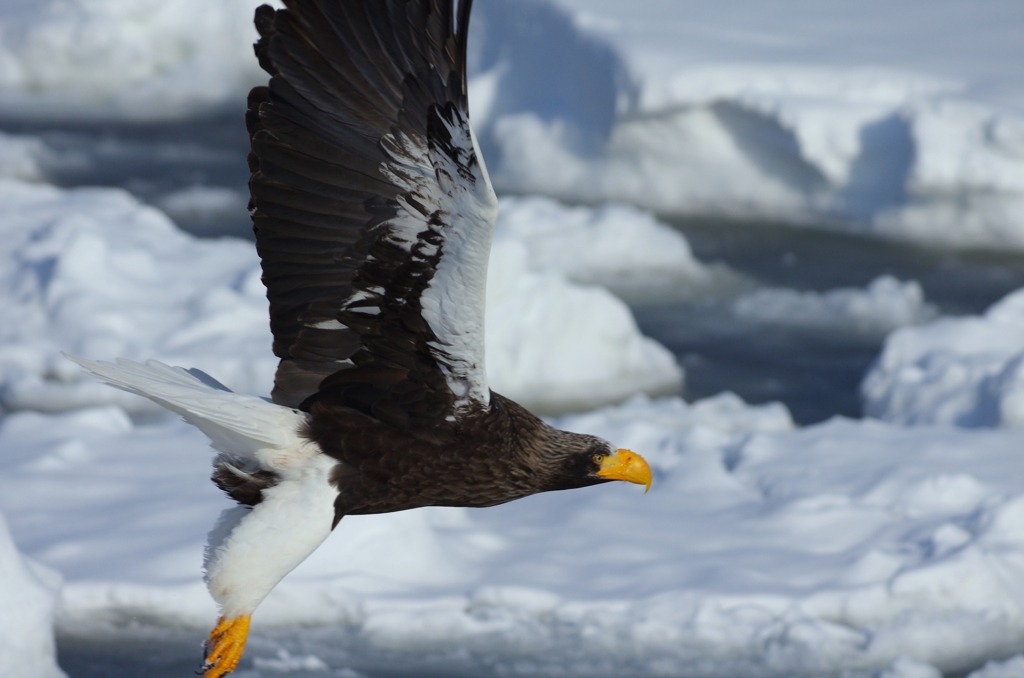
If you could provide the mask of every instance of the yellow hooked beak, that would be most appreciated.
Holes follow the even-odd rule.
[[[618,449],[615,454],[605,457],[600,463],[600,470],[596,472],[598,476],[611,480],[621,480],[645,486],[645,493],[650,489],[652,481],[652,472],[647,462],[639,455],[627,449]]]

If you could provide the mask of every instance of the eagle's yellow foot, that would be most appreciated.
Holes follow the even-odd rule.
[[[202,668],[204,678],[219,678],[233,671],[237,666],[244,651],[250,623],[250,616],[246,615],[230,619],[221,618],[205,644],[205,660]]]

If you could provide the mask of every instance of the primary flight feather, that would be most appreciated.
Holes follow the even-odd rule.
[[[618,479],[650,486],[651,470],[640,456],[597,438],[557,430],[487,387],[483,347],[485,280],[497,202],[469,122],[466,81],[466,48],[471,0],[434,0],[285,0],[282,11],[264,5],[256,10],[256,55],[271,81],[251,91],[246,119],[251,139],[251,213],[268,296],[274,353],[280,358],[270,402],[230,392],[206,374],[155,363],[76,361],[111,385],[151,398],[204,431],[217,451],[212,480],[240,505],[224,513],[211,533],[205,563],[207,584],[222,613],[206,647],[205,677],[217,678],[235,669],[244,649],[251,615],[270,590],[321,543],[344,515],[388,512],[424,506],[491,506],[543,491],[575,488]]]

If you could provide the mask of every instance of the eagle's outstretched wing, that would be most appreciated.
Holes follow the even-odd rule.
[[[400,427],[448,419],[461,407],[489,403],[482,353],[486,270],[497,202],[469,125],[465,69],[470,0],[461,1],[455,18],[452,0],[285,0],[286,9],[259,8],[256,19],[261,38],[255,52],[272,80],[250,94],[247,120],[251,138],[251,210],[269,301],[275,354],[281,358],[272,395],[275,403],[307,409],[316,401],[353,407],[384,422]]]

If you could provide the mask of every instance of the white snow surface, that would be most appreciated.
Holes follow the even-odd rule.
[[[606,403],[620,401],[637,391],[660,395],[678,392],[684,374],[669,351],[640,332],[627,305],[607,289],[627,298],[683,298],[711,292],[714,285],[722,286],[738,276],[721,269],[704,266],[693,257],[685,237],[648,214],[628,206],[612,205],[595,208],[567,207],[544,197],[501,199],[488,270],[487,292],[486,359],[490,384],[498,392],[538,411],[580,411]]]
[[[290,673],[296,671],[326,671],[330,669],[329,665],[314,655],[296,656],[291,655],[287,650],[280,649],[275,658],[269,658],[257,657],[253,663],[257,670],[268,672]],[[350,678],[344,675],[340,678]]]
[[[5,115],[57,118],[133,119],[138,120],[177,118],[226,106],[238,107],[250,87],[267,80],[254,58],[251,46],[258,36],[252,23],[253,12],[262,0],[35,0],[27,2],[9,0],[0,4],[0,110]]]
[[[677,230],[659,221],[649,213],[627,204],[608,204],[593,208],[567,206],[549,198],[533,197],[502,198],[495,233],[495,241],[514,240],[526,246],[529,265],[534,272],[563,275],[573,282],[601,286],[633,304],[645,304],[690,301],[735,293],[743,284],[739,275],[722,264],[704,264],[695,258],[685,237]]]
[[[645,454],[654,469],[655,483],[648,496],[623,483],[538,496],[490,509],[431,508],[386,515],[346,517],[325,544],[280,584],[253,617],[257,636],[298,623],[335,629],[306,636],[302,651],[335,668],[338,647],[354,656],[428,659],[453,669],[486,666],[479,676],[531,670],[545,675],[802,676],[838,675],[907,678],[966,672],[1018,653],[1024,638],[1024,516],[1017,432],[999,429],[970,430],[943,426],[901,427],[878,421],[836,420],[797,430],[782,405],[748,406],[729,394],[689,405],[676,398],[652,401],[639,397],[624,405],[560,419],[561,426],[598,435]],[[137,425],[113,405],[61,414],[15,412],[0,423],[0,505],[22,550],[65,576],[59,627],[81,633],[142,623],[206,629],[216,615],[199,573],[206,531],[228,503],[208,481],[210,453],[201,434],[182,422],[166,420]],[[262,656],[259,643],[250,657],[286,663],[300,658]],[[980,675],[1010,675],[994,663]]]
[[[0,678],[59,678],[65,675],[58,667],[55,659],[54,622],[61,578],[56,571],[38,563],[20,553],[11,538],[4,516],[0,512]]]
[[[924,325],[900,329],[887,338],[881,354],[865,377],[861,389],[866,415],[905,425],[938,423],[970,427],[1000,426],[1015,427],[1024,425],[1024,290],[1017,290],[996,303],[981,316],[945,317]]]
[[[515,53],[482,61],[479,87],[486,123],[482,133],[497,188],[507,190],[545,193],[576,201],[624,200],[661,212],[782,220],[952,247],[1024,247],[1024,103],[1020,71],[1007,66],[1024,58],[1015,30],[1024,20],[1024,7],[1010,0],[969,6],[949,0],[892,4],[877,1],[817,3],[801,0],[779,6],[740,0],[711,3],[665,0],[620,3],[609,0],[558,0],[571,13],[572,23],[549,17],[545,29],[572,44],[578,31],[611,45],[620,60],[591,59],[594,68],[604,68],[603,86],[575,89],[575,95],[612,112],[604,117],[579,115],[581,106],[553,95],[533,106],[511,104],[500,93],[526,79],[543,84],[563,75],[561,69],[546,71],[543,60]],[[555,50],[536,46],[552,62]],[[527,41],[508,29],[508,41]]]
[[[1016,678],[1024,674],[1024,655],[1018,655],[1010,659],[1003,661],[995,661],[989,662],[982,668],[970,674],[967,678]]]
[[[679,392],[684,374],[667,348],[641,334],[627,305],[602,287],[574,284],[554,272],[540,273],[530,270],[527,247],[520,241],[504,237],[493,244],[488,274],[485,354],[490,386],[496,391],[534,410],[548,412],[582,411],[605,403],[621,401],[636,391],[661,395]]]
[[[0,178],[17,179],[27,181],[44,181],[45,175],[41,161],[51,152],[40,139],[32,136],[0,133]]]
[[[917,281],[902,282],[889,275],[882,275],[863,288],[839,288],[824,292],[800,291],[783,288],[762,288],[736,298],[732,303],[732,311],[739,319],[765,324],[794,326],[822,332],[854,334],[868,338],[883,339],[892,331],[903,326],[920,324],[935,317],[939,313],[935,307],[925,301],[923,289]]]
[[[0,312],[6,320],[0,327],[0,401],[7,410],[28,409],[55,411],[105,403],[119,403],[132,412],[156,412],[159,407],[86,378],[60,352],[100,359],[157,359],[167,363],[199,368],[237,391],[258,394],[268,393],[277,361],[269,351],[268,308],[253,245],[239,240],[199,240],[180,231],[162,212],[142,204],[122,190],[104,188],[63,190],[47,185],[0,180],[0,281],[5,292],[0,298]]]
[[[0,286],[0,303],[0,407],[9,410],[59,411],[114,402],[136,414],[157,412],[159,408],[148,401],[105,386],[85,377],[61,352],[96,359],[151,359],[205,371],[235,391],[259,395],[269,392],[277,362],[270,350],[266,297],[253,244],[235,239],[202,240],[179,231],[165,215],[119,190],[98,188],[63,190],[47,185],[0,179]],[[626,305],[601,288],[572,283],[556,272],[533,274],[518,239],[510,236],[494,249],[490,274],[487,343],[489,381],[495,390],[547,411],[568,411],[621,400],[636,392],[671,393],[679,390],[683,374],[669,351],[641,335]]]
[[[247,208],[248,196],[229,188],[196,184],[170,193],[161,197],[156,206],[178,224],[185,222],[194,224],[213,223],[218,219],[244,212]]]

